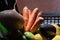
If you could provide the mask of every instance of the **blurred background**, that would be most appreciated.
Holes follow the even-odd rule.
[[[39,11],[50,12],[60,12],[60,0],[20,0],[21,5],[19,6],[23,7],[23,5],[27,5],[30,9],[34,9],[32,8],[37,7],[41,10]],[[15,0],[0,0],[0,12],[1,10],[12,9],[15,2]]]
[[[13,9],[13,8],[15,2],[15,0],[0,0],[0,11],[11,9]]]

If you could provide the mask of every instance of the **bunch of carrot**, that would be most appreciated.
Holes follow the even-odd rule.
[[[43,20],[41,12],[39,12],[38,8],[36,8],[32,11],[26,7],[24,7],[23,10],[24,23],[24,29],[25,31],[34,33],[38,28],[39,24],[41,24]]]

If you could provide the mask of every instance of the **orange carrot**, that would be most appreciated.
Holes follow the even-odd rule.
[[[39,25],[39,23],[40,25],[43,19],[42,17],[38,17],[32,26],[30,30],[30,32],[35,32]]]
[[[37,16],[37,18],[42,16],[42,13],[40,11]]]
[[[36,20],[32,26],[30,30],[31,32],[35,32],[35,31],[38,27],[41,22],[42,22],[43,18],[39,16],[41,16],[41,14],[40,12],[37,16]]]
[[[27,25],[25,31],[29,31],[31,27],[36,19],[36,17],[38,13],[38,8],[35,8],[32,13],[30,17]]]
[[[39,26],[37,23],[33,28],[29,29],[31,30],[29,31],[33,33],[36,32]]]
[[[28,21],[29,17],[28,10],[30,10],[26,7],[23,8],[23,12],[24,22],[24,30],[26,28]]]
[[[29,19],[31,15],[31,13],[32,13],[30,9],[29,10]]]

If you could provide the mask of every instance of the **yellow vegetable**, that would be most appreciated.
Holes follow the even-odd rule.
[[[56,29],[56,36],[51,40],[60,40],[60,27],[56,24],[52,24]]]
[[[36,34],[34,37],[35,40],[43,40],[42,36],[40,34]]]
[[[60,35],[56,35],[52,40],[60,40]]]

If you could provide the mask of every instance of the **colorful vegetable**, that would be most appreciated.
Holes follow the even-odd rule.
[[[35,21],[30,30],[30,32],[34,32],[33,33],[40,27],[38,27],[39,25],[43,20],[43,18],[39,16],[43,15],[40,13],[42,12],[39,12]]]
[[[34,34],[30,32],[24,32],[25,37],[26,35],[27,40],[34,40]]]
[[[38,12],[38,8],[35,8],[29,18],[28,24],[27,25],[25,31],[29,31],[33,24],[36,19],[36,17]]]
[[[39,28],[39,24],[42,22],[43,18],[41,17],[39,17],[39,19],[38,17],[32,26],[30,30],[30,32],[34,32],[33,33]]]
[[[30,32],[35,32],[38,28],[39,24],[42,22],[43,18],[40,16],[42,15],[41,12],[39,12],[38,8],[35,8],[31,13],[31,10],[26,7],[24,7],[23,11],[24,23],[24,30]]]
[[[53,25],[56,29],[56,34],[54,38],[51,40],[60,40],[60,26],[56,24],[50,24]]]
[[[35,34],[34,39],[37,40],[43,40],[43,37],[39,34]]]
[[[29,16],[28,12],[29,12],[27,7],[25,7],[24,6],[23,11],[24,23],[24,30],[26,27],[28,22]]]

